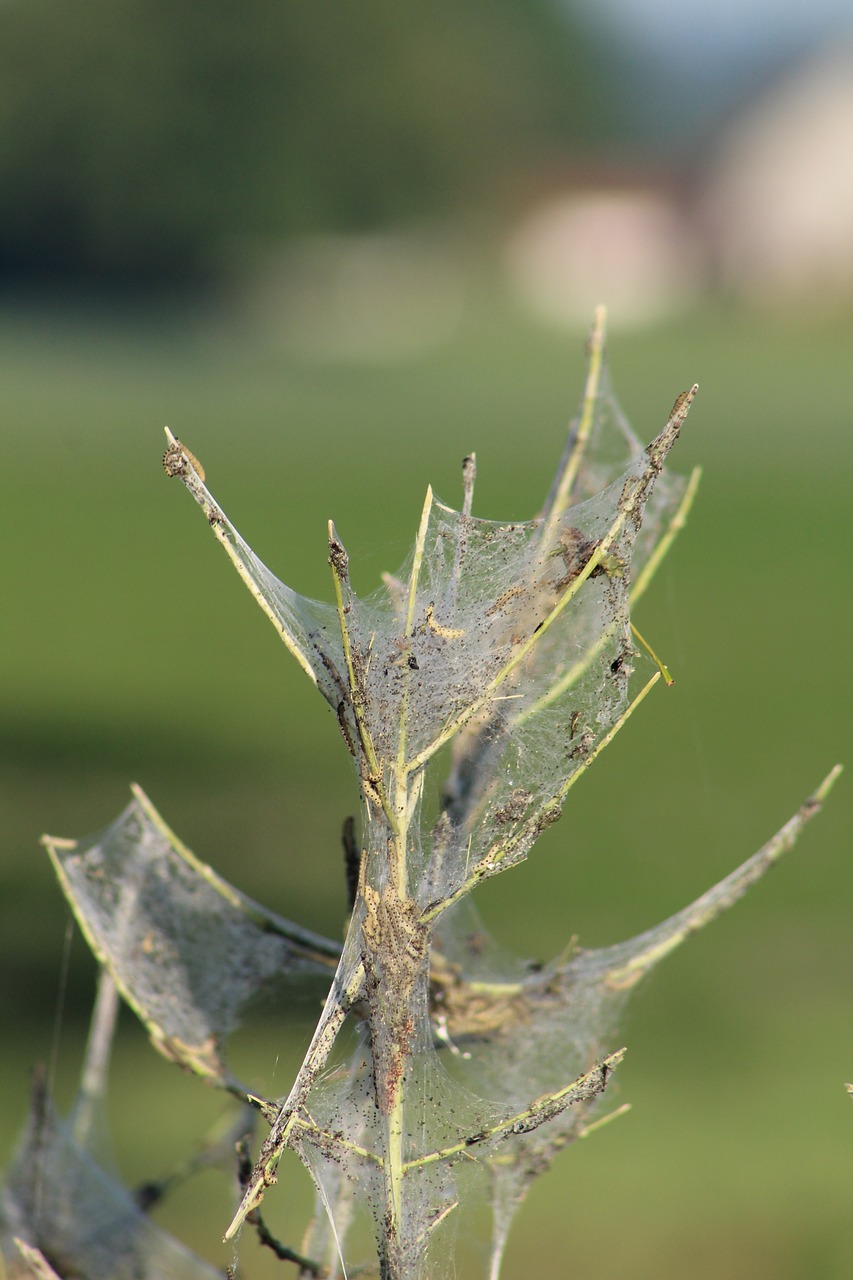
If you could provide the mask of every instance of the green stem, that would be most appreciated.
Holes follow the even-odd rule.
[[[267,1189],[276,1182],[276,1169],[298,1118],[297,1114],[327,1060],[348,1012],[359,996],[363,987],[365,975],[364,966],[360,962],[345,983],[341,984],[337,975],[297,1077],[289,1096],[282,1106],[264,1143],[240,1205],[224,1236],[225,1242],[233,1238],[249,1213],[260,1205]]]
[[[615,964],[607,971],[606,980],[610,989],[621,990],[630,988],[688,937],[706,925],[731,906],[785,853],[792,848],[805,824],[818,813],[826,797],[842,771],[842,765],[836,765],[796,813],[759,851],[728,876],[701,896],[692,904],[663,923],[634,940],[635,951],[628,960]],[[624,953],[625,943],[617,949]]]
[[[688,515],[694,501],[701,475],[701,467],[696,467],[691,474],[687,487],[680,503],[668,525],[665,533],[629,591],[629,604],[632,609],[641,598],[681,529],[686,525]],[[593,646],[549,689],[534,703],[513,719],[513,726],[519,725],[539,711],[544,709],[575,684],[583,675],[604,647],[613,630],[608,628],[598,638]],[[650,646],[646,646],[663,673],[666,669],[653,654]]]
[[[636,514],[653,479],[661,470],[665,458],[678,436],[697,388],[695,384],[691,390],[679,396],[665,428],[646,450],[647,466],[644,471],[626,484],[615,518],[580,571],[563,592],[551,610],[486,686],[482,693],[452,718],[431,742],[407,762],[406,769],[410,772],[422,767],[433,755],[490,702],[499,688],[522,663],[575,597],[592,574],[605,560],[629,518]]]
[[[561,805],[569,790],[589,768],[597,757],[610,743],[660,678],[660,672],[655,672],[615,723],[563,784],[551,799],[516,831],[513,837],[498,842],[479,859],[470,873],[454,892],[426,909],[421,918],[423,923],[430,924],[483,880],[499,873],[507,859],[524,840],[529,838],[531,825],[540,831],[549,812],[558,818]]]
[[[394,810],[388,799],[380,765],[367,721],[367,701],[362,679],[356,668],[347,619],[349,605],[345,604],[343,593],[347,558],[343,547],[337,537],[333,522],[329,521],[328,527],[330,550],[329,562],[331,567],[351,704],[361,747],[367,768],[367,779],[362,774],[362,787],[368,781],[392,829],[396,832],[396,819]]]
[[[668,525],[666,531],[659,541],[630,590],[630,602],[632,606],[636,604],[645,592],[661,563],[668,553],[677,535],[685,526],[695,498],[702,475],[702,468],[697,466],[691,472],[688,483],[679,505]]]
[[[608,1076],[622,1060],[626,1051],[623,1047],[598,1063],[589,1071],[561,1089],[542,1095],[523,1110],[475,1134],[467,1136],[452,1146],[431,1152],[407,1164],[406,1171],[459,1157],[484,1143],[499,1141],[514,1133],[530,1131],[575,1103],[590,1100],[604,1090]]]
[[[205,486],[203,473],[198,462],[167,427],[165,431],[169,443],[164,459],[167,475],[179,477],[203,511],[214,533],[234,565],[240,577],[265,614],[274,625],[285,645],[314,684],[318,683],[317,676],[307,652],[295,634],[279,617],[257,584],[245,557],[238,535]]]
[[[570,506],[581,463],[595,420],[595,409],[599,398],[605,348],[606,310],[602,305],[596,309],[588,343],[589,355],[585,386],[576,427],[570,437],[570,447],[545,512],[540,541],[543,546],[548,544],[556,526],[565,510]]]

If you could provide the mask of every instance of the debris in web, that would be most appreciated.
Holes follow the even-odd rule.
[[[29,1126],[7,1180],[0,1203],[0,1240],[2,1256],[14,1275],[15,1237],[37,1251],[62,1280],[78,1277],[94,1280],[222,1280],[222,1273],[203,1261],[153,1223],[141,1209],[131,1193],[97,1163],[85,1149],[76,1143],[66,1123],[59,1119],[45,1098],[34,1106]]]
[[[339,626],[334,608],[299,595],[284,584],[263,564],[231,524],[204,485],[205,474],[197,460],[167,428],[168,446],[162,459],[167,476],[180,478],[204,511],[210,526],[253,596],[270,619],[290,652],[335,709],[346,696]]]
[[[503,953],[488,936],[469,900],[449,911],[434,939],[439,962],[433,964],[433,1018],[441,1016],[446,1033],[445,1061],[457,1080],[503,1106],[519,1105],[534,1092],[544,1094],[558,1087],[560,1080],[600,1057],[617,1026],[631,991],[665,956],[731,906],[793,846],[807,821],[816,815],[840,771],[836,767],[794,815],[755,855],[684,909],[657,926],[624,943],[593,950],[573,946],[567,955],[542,966]],[[601,1099],[593,1096],[586,1105],[567,1110],[542,1127],[529,1131],[490,1164],[493,1234],[491,1280],[497,1277],[510,1223],[533,1182],[563,1148],[587,1132]]]
[[[585,399],[567,456],[539,519],[527,522],[493,522],[472,517],[474,466],[466,461],[464,509],[455,512],[428,492],[412,553],[382,591],[362,601],[350,588],[348,555],[333,525],[329,526],[329,551],[339,622],[340,650],[326,649],[321,666],[333,671],[342,734],[357,763],[363,798],[360,869],[348,939],[317,1032],[290,1095],[280,1106],[228,1236],[257,1208],[286,1145],[300,1153],[333,1215],[333,1185],[342,1167],[373,1207],[381,1269],[389,1277],[403,1277],[439,1274],[433,1248],[459,1201],[455,1165],[487,1157],[490,1150],[600,1093],[620,1054],[603,1052],[545,1092],[507,1108],[454,1081],[437,1054],[429,1001],[429,954],[440,918],[482,881],[523,859],[541,832],[558,818],[568,790],[628,718],[658,676],[629,691],[637,660],[628,617],[632,579],[679,508],[683,487],[663,482],[654,508],[649,503],[696,389],[679,398],[663,430],[645,450],[638,445],[601,381],[601,363],[593,361]],[[171,440],[166,469],[185,480],[234,560],[237,539],[179,442]],[[453,743],[452,768],[441,818],[432,832],[421,828],[420,807],[425,772],[448,743]],[[282,593],[241,549],[238,567],[281,631],[281,615],[269,603]],[[354,1056],[331,1073],[327,1069],[338,1034],[354,1008],[365,1025]],[[285,640],[309,668],[313,658],[291,624]],[[583,465],[587,448],[602,457],[592,484]],[[652,528],[639,538],[649,512]],[[317,608],[306,601],[304,618]]]
[[[697,390],[683,392],[652,444],[641,447],[612,396],[604,360],[604,320],[599,313],[591,336],[586,387],[558,471],[536,520],[490,521],[473,516],[475,457],[465,458],[461,511],[427,493],[413,548],[401,569],[364,600],[351,590],[348,551],[330,522],[328,547],[335,606],[306,599],[283,584],[251,551],[208,491],[200,463],[170,432],[163,465],[189,489],[243,579],[297,661],[331,704],[357,771],[361,798],[361,828],[346,827],[345,848],[352,915],[343,948],[267,912],[231,887],[181,845],[141,792],[112,828],[87,842],[46,841],[62,885],[96,954],[166,1056],[253,1102],[270,1127],[253,1167],[244,1169],[242,1202],[225,1235],[230,1240],[246,1222],[282,1257],[299,1257],[273,1240],[258,1215],[285,1148],[295,1151],[311,1174],[324,1215],[307,1235],[301,1270],[338,1279],[351,1271],[360,1216],[370,1219],[380,1280],[439,1280],[453,1271],[449,1243],[467,1203],[484,1193],[492,1205],[494,1226],[487,1274],[496,1280],[512,1215],[533,1181],[561,1149],[602,1122],[595,1108],[625,1050],[614,1047],[618,1016],[632,987],[671,949],[729,905],[782,854],[822,802],[836,771],[761,852],[684,911],[629,942],[593,951],[574,950],[544,966],[508,956],[483,929],[470,896],[480,883],[524,859],[541,833],[559,818],[569,793],[667,670],[629,616],[688,514],[699,473],[686,483],[663,470]],[[221,1048],[247,1006],[260,992],[325,976],[332,983],[302,1065],[287,1097],[273,1102],[247,1090],[227,1072]],[[424,820],[420,809],[428,774],[449,759],[438,820]]]
[[[102,968],[77,1099],[67,1121],[59,1118],[48,1092],[43,1069],[35,1072],[27,1126],[0,1194],[0,1268],[4,1274],[37,1276],[40,1280],[206,1280],[223,1275],[149,1220],[145,1210],[152,1202],[150,1195],[130,1193],[115,1173],[105,1115],[108,1068],[118,1009],[116,987],[107,971]],[[187,1165],[227,1160],[227,1146],[233,1147],[233,1138],[201,1150]],[[236,1128],[246,1132],[245,1115]]]
[[[311,977],[330,979],[340,952],[340,946],[275,915],[246,897],[193,856],[166,825],[139,787],[131,803],[110,827],[85,842],[46,837],[44,841],[67,899],[94,953],[113,976],[122,995],[142,1021],[158,1051],[202,1076],[245,1095],[246,1089],[232,1080],[222,1057],[222,1047],[252,1000],[276,987],[280,995],[289,981]]]

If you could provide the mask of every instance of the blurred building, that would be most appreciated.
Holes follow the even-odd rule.
[[[723,296],[747,305],[797,310],[840,309],[853,304],[853,45],[846,44],[800,62],[751,95],[702,145],[690,167],[626,172],[608,167],[581,180],[570,174],[564,184],[533,203],[510,234],[506,248],[507,274],[520,301],[543,319],[574,326],[586,324],[594,304],[606,300],[614,324],[636,326],[666,319],[706,296]]]
[[[685,202],[666,179],[602,173],[592,182],[552,196],[537,204],[523,219],[511,235],[506,246],[506,264],[511,284],[521,303],[545,320],[585,329],[596,305],[606,302],[612,323],[622,327],[651,324],[695,303],[705,281],[704,249],[692,225]]]
[[[701,230],[708,245],[713,285],[752,304],[832,307],[847,306],[853,296],[853,44],[844,44],[804,63],[769,88],[722,132],[707,168],[697,210]]]

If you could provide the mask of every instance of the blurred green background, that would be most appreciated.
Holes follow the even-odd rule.
[[[278,643],[189,499],[159,468],[165,423],[203,459],[211,490],[260,556],[297,590],[330,599],[324,522],[334,516],[362,591],[400,563],[415,531],[426,483],[457,503],[462,456],[477,449],[479,515],[527,518],[541,505],[583,382],[583,327],[546,325],[523,301],[504,268],[503,245],[520,211],[563,176],[575,192],[598,170],[691,173],[701,149],[676,131],[656,149],[638,104],[651,67],[630,44],[543,5],[471,5],[464,22],[447,5],[418,16],[378,3],[317,18],[293,6],[211,4],[201,26],[184,7],[30,2],[0,12],[0,385],[3,389],[4,565],[2,744],[0,1139],[4,1159],[25,1116],[30,1064],[54,1058],[59,1100],[72,1097],[95,972],[78,935],[60,994],[67,915],[37,836],[88,834],[121,811],[135,779],[191,847],[244,890],[297,921],[337,937],[346,911],[338,833],[356,792],[334,718]],[[548,958],[576,934],[585,946],[621,941],[678,909],[760,847],[838,759],[851,765],[849,642],[853,559],[850,298],[760,307],[715,282],[710,268],[687,306],[630,323],[614,314],[609,360],[619,399],[641,438],[659,430],[676,395],[696,379],[701,391],[672,465],[705,469],[695,510],[636,619],[678,680],[650,700],[575,792],[569,809],[524,866],[484,887],[479,904],[497,937],[523,954]],[[842,1084],[853,1076],[850,773],[794,851],[744,902],[665,964],[628,1010],[617,1098],[634,1106],[628,1117],[563,1155],[523,1208],[510,1244],[505,1274],[800,1280],[849,1276],[853,1108]],[[160,1061],[127,1016],[118,1043],[110,1111],[121,1168],[131,1183],[165,1170],[221,1110],[220,1100]],[[236,1050],[258,1088],[282,1093],[310,1033],[311,1007],[261,1021]],[[218,1242],[231,1208],[224,1183],[209,1173],[157,1217],[220,1267],[231,1259]],[[310,1201],[306,1178],[295,1168],[295,1188],[270,1196],[269,1223],[295,1243]],[[246,1275],[282,1274],[247,1245]],[[406,244],[386,292],[387,249]]]

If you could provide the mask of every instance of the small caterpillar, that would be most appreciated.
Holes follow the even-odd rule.
[[[167,475],[171,477],[185,475],[187,462],[197,474],[201,481],[205,481],[205,472],[203,466],[191,451],[178,439],[174,438],[169,445],[163,455],[163,465]]]

